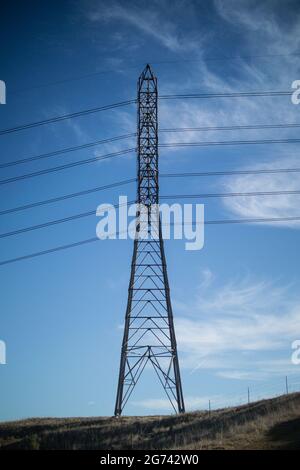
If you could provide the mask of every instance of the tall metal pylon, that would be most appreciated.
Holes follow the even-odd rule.
[[[164,389],[175,412],[181,413],[185,411],[179,366],[167,270],[159,209],[158,128],[158,100],[157,79],[153,74],[151,67],[147,65],[138,80],[137,165],[138,175],[136,233],[133,252],[123,339],[122,345],[119,376],[115,409],[115,416],[120,416],[140,377],[147,364],[152,365],[157,376]]]

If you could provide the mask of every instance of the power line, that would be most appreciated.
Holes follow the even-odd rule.
[[[260,139],[252,140],[242,140],[236,141],[232,140],[224,141],[210,141],[204,142],[206,141],[198,142],[180,142],[168,143],[160,144],[159,147],[162,148],[188,147],[211,146],[235,145],[242,145],[265,144],[278,144],[299,143],[300,139],[294,139],[270,139],[258,140]]]
[[[221,130],[221,131],[244,130],[249,130],[268,129],[295,128],[299,128],[300,124],[296,123],[289,123],[285,124],[270,124],[248,125],[243,125],[221,126],[211,126],[193,127],[171,128],[163,128],[158,131],[164,133],[174,133],[187,132],[210,131],[216,131]]]
[[[296,217],[291,216],[293,217],[285,217],[257,218],[239,219],[217,220],[205,221],[204,224],[207,225],[224,224],[229,224],[250,223],[266,223],[284,221],[298,221],[300,220],[300,216],[294,216]]]
[[[290,195],[296,195],[300,194],[300,190],[289,190],[285,191],[274,191],[240,192],[216,193],[191,194],[186,194],[188,195],[183,194],[169,195],[161,195],[160,198],[163,199],[187,199],[198,198],[202,199],[209,198],[221,198],[234,197],[238,197],[266,196]]]
[[[57,202],[68,199],[89,194],[100,191],[117,187],[129,184],[136,181],[136,177],[135,178],[129,179],[98,187],[96,187],[69,194],[35,202],[28,204],[0,211],[0,216],[15,212],[33,208],[44,205]]]
[[[0,180],[0,185],[9,183],[54,172],[90,163],[120,155],[136,151],[136,148],[131,148],[100,156],[78,161],[38,171],[9,178],[8,179]],[[278,144],[299,143],[300,139],[282,139],[278,140],[274,139],[272,140],[234,141],[226,141],[192,142],[180,142],[160,144],[159,147],[162,148],[191,147],[211,146],[234,145],[270,144]],[[84,144],[79,148],[95,145],[94,142],[90,144]],[[65,149],[65,151],[70,151],[77,150],[78,147],[74,148],[71,148],[71,150]],[[44,155],[33,157],[35,159],[40,158],[44,158]],[[61,151],[56,152],[61,154]],[[130,133],[128,136],[132,136]]]
[[[199,172],[194,172],[172,173],[163,173],[159,176],[165,178],[182,177],[206,177],[215,176],[238,175],[243,175],[260,174],[289,173],[300,172],[300,168],[285,168],[283,169],[268,169],[246,170],[235,170],[221,171]]]
[[[271,58],[269,59],[284,57],[296,57],[300,55],[300,53],[294,52],[296,53],[280,54],[271,54],[249,55],[221,57],[204,57],[200,59],[182,59],[159,61],[149,61],[149,63],[157,65],[167,65],[181,63],[191,63],[217,61],[226,61],[243,60],[254,59]],[[58,80],[51,82],[46,83],[23,89],[18,89],[11,92],[13,94],[26,92],[31,90],[53,86],[70,82],[77,81],[96,76],[108,74],[118,73],[120,71],[111,69],[107,70],[96,71],[68,78]],[[133,70],[140,66],[145,64],[142,62],[134,62],[135,65],[127,67],[126,65],[125,70]]]
[[[33,253],[15,258],[10,259],[0,262],[0,266],[32,258],[37,257],[55,252],[64,250],[70,248],[72,248],[100,240],[96,237],[92,238],[88,239],[77,242],[59,246],[45,250]]]
[[[82,149],[88,148],[99,145],[113,142],[133,137],[137,136],[134,132],[130,134],[126,134],[92,142],[79,145],[58,150],[41,154],[34,156],[16,160],[11,162],[7,162],[2,164],[0,164],[0,168],[4,168],[33,161],[47,158],[58,155],[75,151]]]
[[[12,91],[11,93],[14,94],[23,93],[29,91],[36,90],[34,89],[46,88],[52,86],[58,85],[74,81],[77,81],[96,76],[119,72],[115,70],[101,70],[103,71],[93,72],[68,78],[42,84],[27,88],[23,89],[17,89]],[[133,67],[126,67],[126,69],[136,69],[137,65]]]
[[[215,93],[211,93],[177,94],[172,94],[160,95],[159,98],[161,100],[184,99],[195,99],[218,98],[227,98],[260,97],[285,96],[290,96],[294,91],[250,91],[248,92],[233,92]]]
[[[2,185],[33,177],[44,175],[49,173],[56,172],[70,168],[92,163],[115,157],[135,151],[135,148],[129,148],[116,152],[105,154],[98,157],[94,157],[87,159],[74,162],[38,171],[17,176],[2,180],[0,180],[0,185]]]
[[[296,53],[280,54],[269,54],[247,55],[232,56],[222,57],[204,57],[200,59],[178,59],[166,61],[162,61],[154,62],[150,60],[149,63],[154,64],[173,64],[187,62],[185,63],[195,62],[218,61],[244,60],[246,59],[273,58],[283,57],[287,57],[300,56],[300,51],[299,53],[295,52]]]
[[[57,225],[63,223],[71,221],[90,216],[97,214],[94,208],[93,210],[71,215],[71,216],[66,217],[49,221],[44,223],[30,226],[19,229],[13,231],[0,234],[0,238],[4,238],[32,231],[39,229],[45,228],[53,225]],[[111,207],[116,208],[126,205],[126,206],[134,203],[134,201],[131,201],[125,204],[119,204],[111,205],[107,206],[107,210],[111,209]]]
[[[99,107],[86,109],[81,111],[57,116],[43,120],[24,124],[10,128],[0,130],[0,135],[2,135],[48,124],[55,123],[60,121],[94,113],[117,108],[136,103],[135,99],[125,101]],[[237,92],[215,93],[207,93],[160,95],[159,100],[184,99],[195,99],[218,98],[224,98],[231,97],[229,98],[242,97],[277,96],[290,96],[293,91],[268,91],[256,92]]]
[[[36,127],[41,126],[47,124],[55,123],[64,120],[74,118],[81,116],[99,112],[113,109],[125,106],[132,104],[136,102],[136,100],[129,100],[121,102],[94,108],[91,108],[84,110],[72,113],[57,116],[43,120],[25,124],[17,126],[10,128],[0,130],[0,135],[2,135],[22,130]]]
[[[136,182],[136,177],[131,179],[123,180],[106,185],[92,188],[51,198],[45,200],[34,202],[0,211],[0,216],[19,211],[25,210],[52,203],[55,203],[64,200],[73,198],[104,190],[109,189]],[[228,176],[235,175],[276,174],[281,173],[300,173],[300,168],[285,168],[283,169],[269,169],[247,170],[216,171],[208,172],[173,173],[164,173],[160,174],[160,178],[196,177]]]
[[[254,196],[267,196],[292,195],[296,195],[300,194],[300,190],[293,191],[272,191],[266,192],[224,193],[204,194],[182,195],[163,195],[159,197],[162,199],[175,199],[198,198],[217,198],[245,196],[247,197]],[[75,214],[70,216],[59,219],[53,220],[40,224],[30,226],[18,229],[0,234],[0,239],[12,236],[21,234],[27,232],[48,227],[54,225],[67,222],[81,218],[87,217],[96,214],[95,209],[81,213]],[[135,203],[132,201],[123,205],[129,205]],[[112,205],[113,208],[119,207],[119,203],[118,205]],[[109,209],[112,206],[108,206]]]
[[[98,145],[126,139],[136,137],[136,133],[129,133],[105,139],[94,141],[79,145],[65,148],[54,151],[20,159],[0,164],[0,168],[4,168],[33,161],[47,158],[58,155],[96,146]],[[207,127],[185,128],[170,128],[160,129],[160,133],[173,133],[205,131],[226,130],[235,130],[258,129],[267,129],[290,128],[299,128],[300,124],[280,124],[268,125],[256,125],[234,126],[217,126]],[[224,145],[224,142],[208,142],[204,145]],[[235,144],[248,143],[250,141],[228,141],[228,144],[232,142]],[[263,143],[277,143],[275,142],[264,141]],[[161,144],[161,147],[168,144]],[[287,143],[281,141],[279,143]]]
[[[5,260],[0,262],[0,266],[1,266],[28,259],[32,258],[75,247],[87,244],[92,243],[100,239],[96,237],[87,239],[65,245],[62,245],[45,250],[18,257]],[[300,215],[295,217],[284,217],[264,218],[242,219],[212,220],[203,222],[206,225],[229,224],[252,223],[265,223],[285,221],[300,221]],[[116,231],[116,235],[120,234]],[[171,223],[170,226],[175,225]]]

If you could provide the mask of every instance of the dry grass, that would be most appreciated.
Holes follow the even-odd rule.
[[[288,403],[286,407],[270,410],[267,414],[263,415],[253,416],[243,424],[234,424],[228,429],[224,431],[220,431],[212,438],[206,438],[199,441],[195,440],[183,448],[188,449],[239,449],[243,450],[270,449],[300,449],[300,400]]]
[[[212,412],[210,416],[207,412],[197,412],[174,416],[125,417],[117,418],[57,418],[32,419],[0,424],[0,449],[103,449],[107,450],[128,449],[300,449],[300,393],[290,395],[262,401],[239,407],[222,409]]]

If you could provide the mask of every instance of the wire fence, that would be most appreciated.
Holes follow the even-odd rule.
[[[274,398],[284,395],[288,395],[296,392],[300,392],[300,378],[292,379],[286,376],[281,379],[273,383],[256,384],[246,385],[244,391],[238,394],[215,395],[208,399],[207,406],[208,411],[215,410],[222,408],[239,406],[252,403],[258,401],[265,399]]]

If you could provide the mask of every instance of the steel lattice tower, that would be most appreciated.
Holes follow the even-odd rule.
[[[122,347],[118,385],[115,409],[115,416],[120,416],[147,363],[152,365],[166,393],[175,412],[185,412],[179,367],[173,317],[160,219],[158,207],[159,201],[158,158],[158,130],[157,107],[158,100],[157,81],[148,64],[138,80],[138,126],[137,151],[138,179],[137,200],[138,206],[136,228],[128,294],[128,298]],[[143,220],[143,232],[147,231],[148,238],[139,236],[141,228]]]

